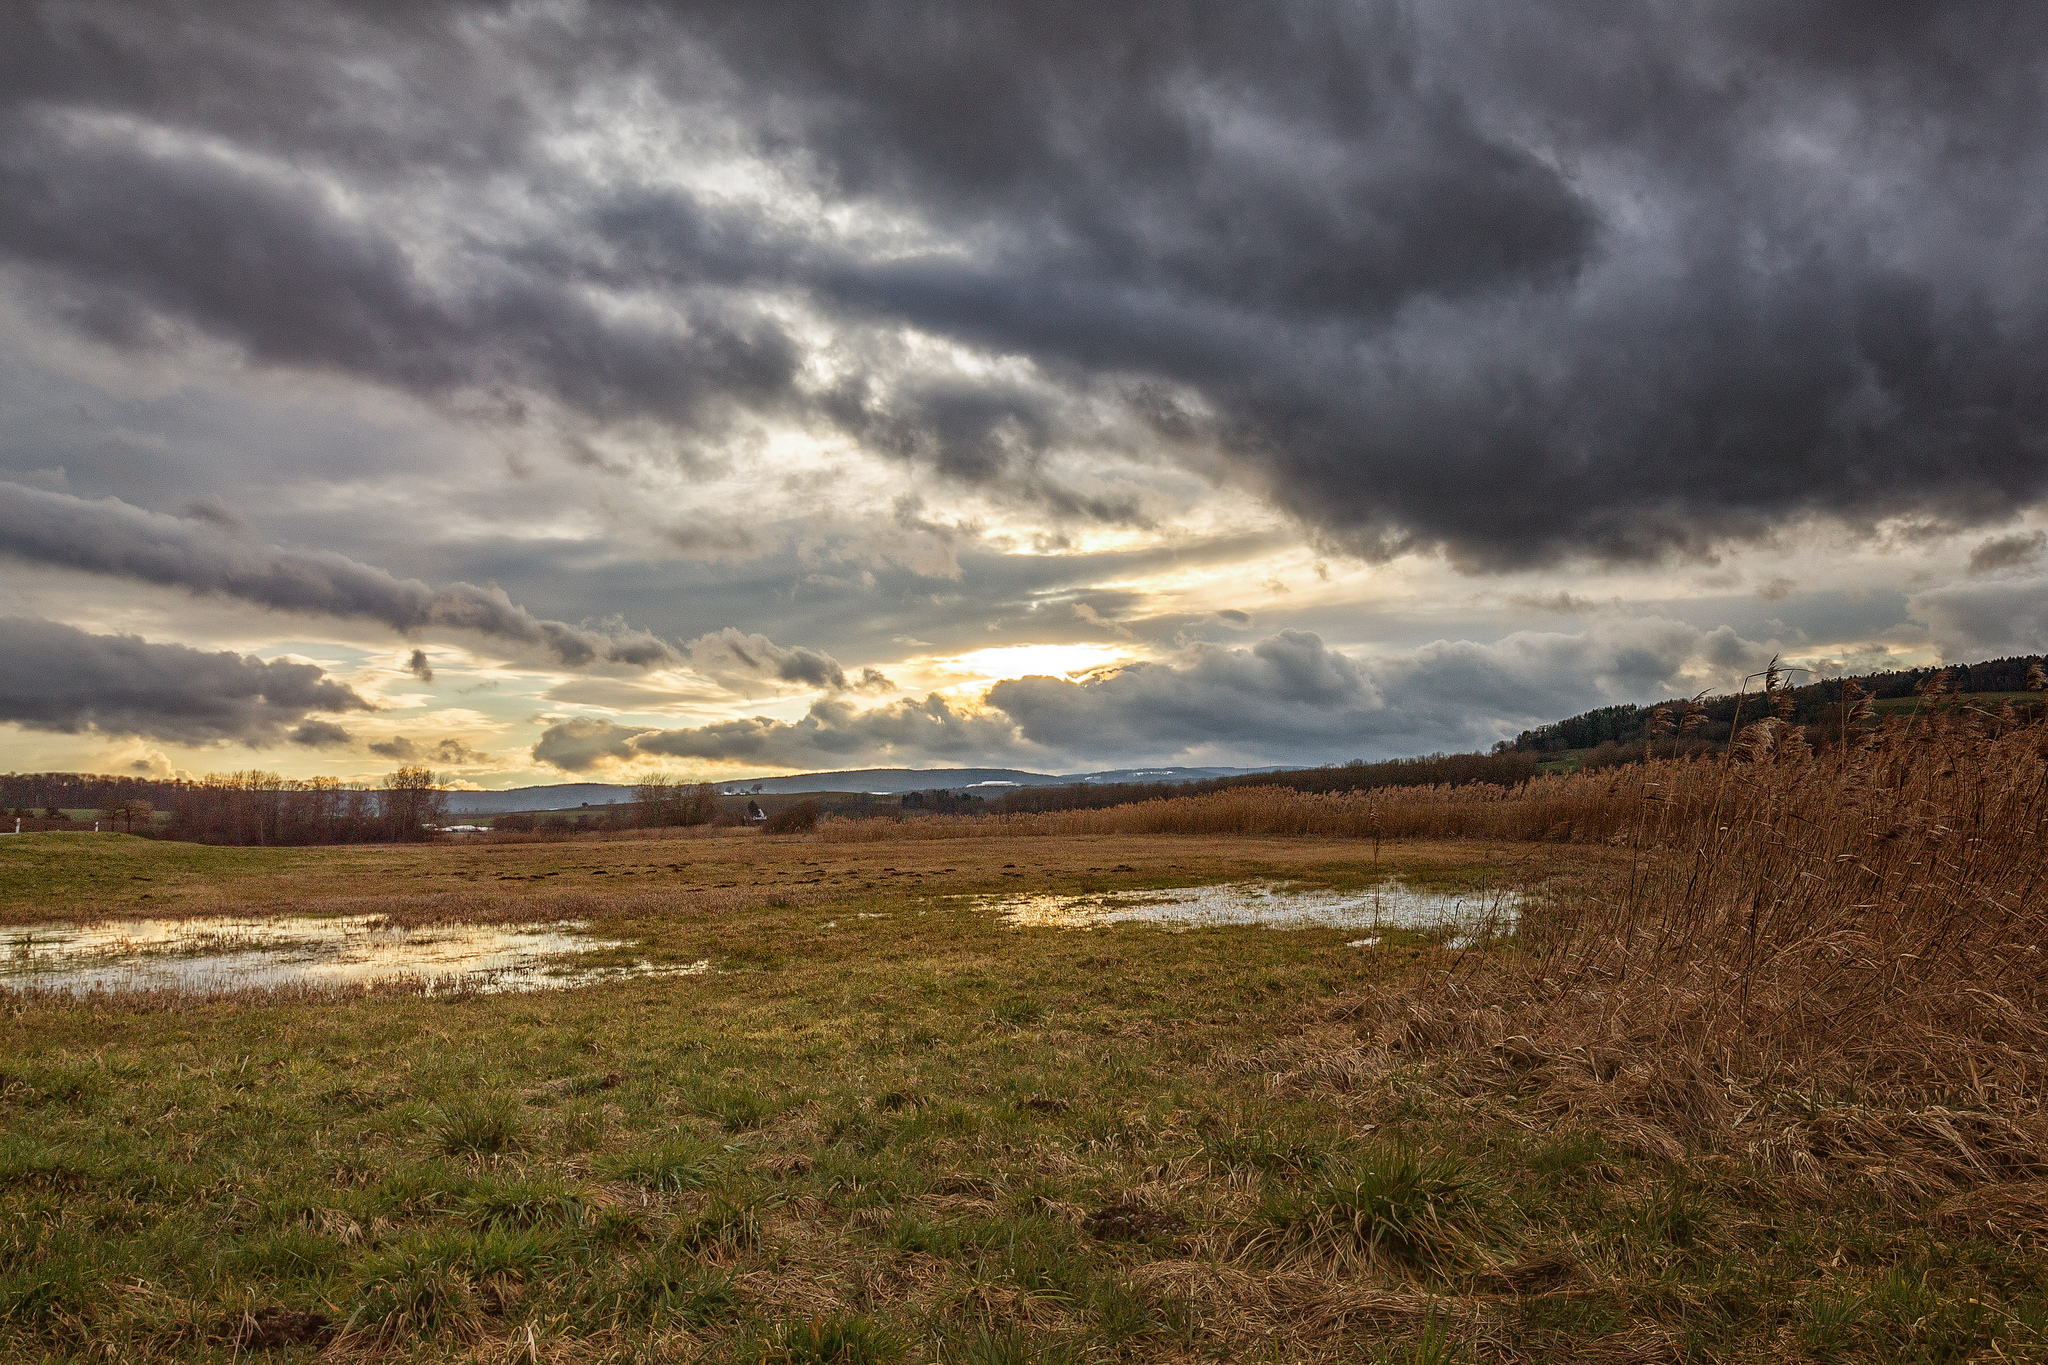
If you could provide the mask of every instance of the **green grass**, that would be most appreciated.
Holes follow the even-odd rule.
[[[359,1358],[523,1360],[529,1331],[540,1359],[858,1362],[1618,1359],[1641,1347],[1691,1359],[1950,1360],[2040,1357],[2048,1277],[2038,1256],[1934,1230],[1925,1208],[1843,1194],[1794,1202],[1718,1153],[1666,1164],[1547,1115],[1481,1107],[1418,1060],[1383,1088],[1333,1092],[1276,1083],[1298,1045],[1358,1026],[1331,1005],[1447,960],[1347,948],[1345,931],[1011,930],[948,895],[1032,885],[1265,875],[1331,885],[1411,861],[1420,874],[1483,885],[1509,874],[1485,849],[1384,849],[1385,868],[1338,846],[1045,840],[969,848],[750,843],[739,840],[398,850],[376,864],[424,900],[465,885],[526,905],[534,875],[599,869],[647,888],[594,895],[581,912],[655,956],[742,964],[724,973],[524,995],[136,1004],[34,1000],[0,1010],[0,1360],[248,1361],[234,1336],[245,1314],[299,1313],[329,1326],[261,1358],[308,1361],[335,1332]],[[360,851],[262,853],[255,875],[305,892],[363,877]],[[1368,1330],[1337,1308],[1362,1293],[1394,1303]],[[1105,1207],[1153,1218],[1136,1236],[1103,1234]],[[136,856],[199,864],[218,852],[144,846]]]
[[[525,1127],[522,1115],[510,1100],[502,1097],[463,1100],[443,1108],[435,1126],[434,1139],[439,1151],[448,1156],[491,1155],[512,1151],[522,1145]]]
[[[152,840],[128,834],[87,832],[29,833],[0,840],[0,903],[16,903],[43,913],[83,904],[104,905],[110,902],[142,912],[166,891],[265,876],[303,865],[327,851],[225,848]]]
[[[1493,1217],[1486,1185],[1465,1163],[1451,1156],[1384,1147],[1349,1156],[1304,1185],[1275,1184],[1262,1211],[1282,1246],[1301,1247],[1344,1263],[1355,1258],[1389,1261],[1417,1270],[1445,1270],[1455,1263],[1473,1259]]]

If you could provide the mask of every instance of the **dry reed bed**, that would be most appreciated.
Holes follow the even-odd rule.
[[[1567,903],[1526,925],[1516,953],[1478,957],[1416,989],[1370,993],[1340,1005],[1319,1032],[1254,1061],[1300,1088],[1358,1089],[1425,1058],[1479,1093],[1523,1095],[1538,1111],[1585,1122],[1639,1150],[1665,1156],[1729,1150],[1811,1192],[1846,1177],[1913,1200],[1997,1185],[2011,1193],[2012,1217],[2048,1236],[2048,1207],[2034,1182],[2048,1176],[2048,914],[2043,821],[2048,812],[2048,728],[1985,721],[1892,731],[1845,755],[1774,751],[1767,730],[1747,762],[1660,762],[1601,778],[1563,780],[1537,799],[1597,811],[1634,856],[1609,893]]]
[[[912,839],[970,839],[997,836],[1023,837],[1200,835],[1209,836],[1602,841],[1631,829],[1639,809],[1638,770],[1615,770],[1595,774],[1543,777],[1512,787],[1483,784],[1389,788],[1363,792],[1306,793],[1283,787],[1262,787],[1152,800],[1094,810],[983,816],[939,816],[904,819],[827,820],[817,835],[823,842],[852,843]]]
[[[1772,718],[1752,724],[1732,756],[1662,760],[1600,773],[1540,778],[1517,787],[1422,787],[1334,795],[1251,788],[1080,812],[826,824],[824,841],[1071,835],[1341,836],[1594,841],[1627,850],[1627,867],[1607,893],[1567,901],[1525,923],[1515,953],[1473,955],[1426,987],[1373,993],[1338,1006],[1322,1027],[1247,1062],[1298,1089],[1359,1089],[1423,1060],[1482,1092],[1532,1095],[1538,1110],[1593,1125],[1638,1150],[1668,1157],[1728,1149],[1810,1191],[1847,1176],[1911,1199],[1995,1186],[2010,1195],[2007,1219],[2048,1238],[2048,1150],[2048,876],[2048,725],[1976,710],[1898,719],[1821,755]]]

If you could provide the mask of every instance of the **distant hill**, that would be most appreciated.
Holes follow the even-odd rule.
[[[448,812],[453,815],[489,814],[577,808],[584,805],[605,806],[634,800],[631,787],[614,784],[583,783],[520,787],[498,791],[453,791],[448,794]]]
[[[1030,787],[1200,782],[1272,769],[1159,767],[1058,775],[1003,768],[851,770],[738,780],[717,784],[722,792],[741,794],[790,794],[840,792],[894,795],[908,792],[941,790],[997,797],[1007,790]],[[633,788],[622,784],[573,783],[484,791],[458,791],[448,794],[450,815],[478,815],[605,806],[633,801]]]
[[[1680,705],[1682,698],[1666,702],[1647,705],[1626,704],[1599,708],[1525,731],[1506,747],[1518,752],[1541,754],[1593,749],[1605,745],[1640,744],[1655,704]],[[2022,693],[2029,669],[2039,656],[2023,656],[1945,667],[1955,691],[1962,694]],[[1814,726],[1837,714],[1843,678],[1801,683],[1804,674],[1788,674],[1796,723]],[[1908,703],[1940,668],[1923,668],[1849,676],[1884,708],[1884,702]],[[1704,742],[1719,743],[1729,738],[1738,698],[1729,694],[1702,700],[1706,720],[1694,737]],[[1753,685],[1744,712],[1745,720],[1762,716]]]

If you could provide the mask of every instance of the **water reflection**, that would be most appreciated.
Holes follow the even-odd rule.
[[[1392,879],[1362,891],[1305,890],[1265,882],[1075,895],[1018,895],[980,898],[1015,926],[1083,928],[1123,922],[1159,923],[1180,929],[1222,926],[1258,926],[1283,929],[1317,927],[1456,931],[1452,946],[1461,946],[1481,930],[1501,932],[1513,926],[1523,898],[1508,891],[1449,893],[1420,891]],[[1374,946],[1378,938],[1357,940],[1350,946]]]
[[[662,965],[645,962],[578,964],[574,957],[632,946],[627,941],[592,937],[583,922],[516,925],[441,924],[403,929],[381,916],[287,917],[110,920],[81,925],[54,923],[0,931],[0,987],[64,992],[163,991],[198,994],[297,987],[334,988],[400,983],[431,993],[455,990],[497,992],[559,988],[630,976],[694,974],[709,970],[708,962]]]

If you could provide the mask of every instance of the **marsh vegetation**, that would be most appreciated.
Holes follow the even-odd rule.
[[[709,962],[711,971],[524,995],[314,992],[12,1000],[0,1026],[0,1352],[6,1359],[637,1361],[1445,1360],[2016,1360],[2048,1354],[2048,995],[2041,888],[2048,732],[1997,712],[1950,710],[1819,753],[1764,725],[1733,759],[1682,757],[1500,790],[1414,788],[1355,796],[1234,791],[1104,810],[821,827],[809,836],[698,828],[612,841],[217,850],[109,836],[27,835],[0,850],[9,923],[130,915],[378,914],[397,924],[582,921],[652,963]],[[1414,890],[1524,897],[1510,932],[1452,948],[1445,929],[1388,927],[1362,948],[1354,928],[1097,922],[1085,931],[1007,923],[989,898],[1119,896],[1260,880],[1355,897],[1393,877]]]

